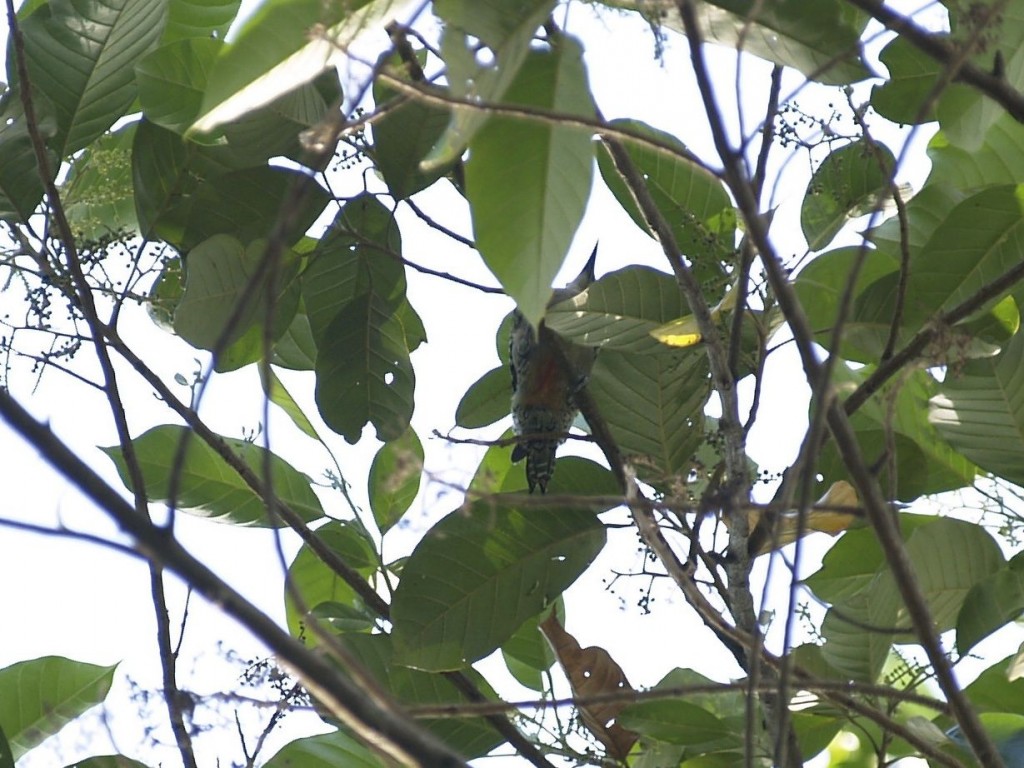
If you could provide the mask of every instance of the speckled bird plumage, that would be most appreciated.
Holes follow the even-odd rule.
[[[526,475],[530,493],[537,487],[544,494],[554,472],[557,447],[564,442],[578,411],[574,396],[584,384],[592,366],[596,349],[561,342],[569,367],[562,366],[557,353],[558,336],[541,322],[536,330],[516,309],[513,313],[513,322],[510,337],[510,365],[512,381],[512,411],[514,432],[522,438],[512,451],[512,462],[526,458]],[[577,295],[594,280],[595,249],[583,270],[571,284],[554,292],[549,306]]]

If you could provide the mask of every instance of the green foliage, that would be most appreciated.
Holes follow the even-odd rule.
[[[921,42],[898,26],[878,56],[888,74],[871,79],[862,49],[876,33],[867,14],[843,0],[710,0],[693,3],[434,0],[413,13],[397,0],[266,0],[242,15],[237,0],[29,0],[17,13],[24,46],[8,45],[6,89],[0,101],[0,197],[5,295],[20,292],[17,312],[2,312],[3,401],[18,391],[20,358],[108,397],[124,442],[103,448],[140,513],[157,504],[231,525],[283,529],[282,506],[295,512],[304,543],[280,530],[282,623],[293,639],[336,663],[335,678],[302,681],[313,698],[343,678],[416,714],[381,724],[344,711],[322,715],[337,731],[292,741],[272,757],[244,755],[269,767],[385,764],[363,743],[419,734],[469,760],[508,750],[541,765],[523,742],[570,764],[612,764],[624,730],[633,768],[728,767],[771,761],[781,706],[805,760],[827,751],[830,766],[889,764],[907,755],[962,754],[938,697],[955,698],[934,655],[940,634],[955,630],[955,661],[1024,615],[1024,559],[1003,554],[1019,541],[1024,464],[1024,345],[1020,325],[1024,206],[1024,130],[1017,114],[1024,81],[1024,2],[946,4],[950,29]],[[460,473],[435,472],[440,442],[425,439],[456,427],[489,444],[510,415],[510,313],[494,333],[499,364],[452,397],[455,421],[430,399],[494,354],[461,342],[439,372],[428,364],[440,305],[466,329],[516,308],[550,348],[521,355],[540,369],[528,408],[581,410],[545,495],[530,495],[508,431]],[[787,657],[787,695],[723,688],[689,666],[705,662],[689,625],[670,638],[639,636],[630,653],[664,653],[676,667],[641,701],[594,659],[612,659],[602,636],[634,617],[593,615],[595,574],[613,590],[641,578],[644,609],[674,584],[716,641],[763,687],[776,681],[782,658],[751,660],[750,647]],[[106,696],[114,670],[50,656],[0,669],[0,768],[13,763]],[[601,62],[637,57],[636,50],[597,47],[582,12],[610,28],[642,13],[667,68],[694,20],[693,78],[705,100],[682,103],[686,136],[670,132],[670,110],[636,101],[632,88],[591,81]],[[789,574],[816,600],[808,609],[762,585],[743,554],[769,551],[739,539],[743,519],[793,540],[810,529],[839,534],[807,577],[801,548],[785,549]],[[1005,753],[1022,728],[1021,682],[996,662],[962,693]],[[207,380],[255,388],[254,365],[273,423],[250,427],[253,441],[215,436],[198,423],[235,419],[205,405]],[[541,699],[576,694],[576,717],[525,708],[513,717],[462,710],[501,698],[484,674],[499,652],[510,675]],[[133,301],[199,365],[194,380],[170,373],[192,399],[164,383],[163,344],[134,341]],[[599,237],[599,278],[561,302],[551,288],[579,234]],[[238,609],[218,587],[142,540],[128,544],[230,612]],[[917,145],[901,146],[886,121],[934,127],[922,189],[908,190]],[[805,429],[790,394],[814,390],[800,459],[773,450],[775,423]],[[566,660],[544,637],[552,610],[570,638],[581,615],[577,659]],[[138,374],[165,415],[152,417],[114,387]],[[255,634],[301,676],[303,650],[264,627]],[[479,318],[444,290],[501,290]],[[562,342],[597,356],[586,377],[561,369]],[[287,462],[276,453],[292,425],[318,455]],[[774,615],[797,648],[746,638]],[[484,286],[452,251],[471,245],[495,280]],[[91,367],[73,359],[95,339],[112,354]],[[138,765],[120,754],[79,761],[94,768]],[[289,420],[266,449],[259,440],[282,415]],[[792,346],[807,370],[775,362]],[[117,519],[126,537],[149,521]],[[784,68],[775,80],[750,55]],[[43,438],[32,445],[49,458],[60,454]],[[475,454],[451,445],[453,462]],[[38,350],[19,346],[50,333]]]
[[[116,666],[105,667],[73,661],[62,657],[48,656],[29,661],[20,662],[0,670],[0,690],[4,694],[0,699],[0,724],[7,748],[0,751],[7,754],[7,760],[17,760],[47,737],[56,733],[66,724],[103,700],[109,690]]]

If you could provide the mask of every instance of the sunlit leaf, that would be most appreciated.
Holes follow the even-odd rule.
[[[415,431],[410,426],[402,436],[382,446],[373,459],[369,472],[368,485],[370,507],[381,533],[385,533],[406,513],[419,491],[422,475],[424,453],[422,445]]]

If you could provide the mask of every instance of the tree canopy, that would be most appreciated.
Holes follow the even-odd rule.
[[[231,0],[7,0],[6,89],[0,99],[0,213],[5,304],[0,418],[26,445],[74,485],[118,531],[103,537],[0,511],[0,527],[130,553],[148,565],[163,713],[175,750],[92,756],[77,765],[200,764],[196,711],[256,705],[256,719],[238,719],[239,747],[218,761],[264,766],[458,766],[511,755],[512,764],[714,768],[738,766],[1024,766],[1024,698],[1017,657],[986,657],[969,685],[957,674],[995,632],[1010,638],[1024,607],[1024,559],[1013,551],[1022,534],[1024,457],[1024,4],[1019,0],[938,3],[923,16],[879,0],[432,0],[265,0],[251,8]],[[571,347],[592,350],[593,368],[567,396],[579,414],[545,493],[528,493],[523,464],[511,462],[509,340],[512,305],[536,333],[545,328],[563,373],[574,373]],[[674,668],[660,680],[627,679],[629,661],[574,633],[572,616],[592,610],[578,580],[597,569],[675,598],[641,608],[686,614],[743,673],[730,679],[695,655],[685,637],[646,636],[636,655],[663,654]],[[0,670],[0,768],[45,751],[42,741],[107,698],[116,670],[68,655],[23,659]],[[167,601],[179,582],[258,638],[270,654],[248,669],[258,691],[202,699],[184,684],[174,627],[188,616]],[[244,597],[178,534],[185,518],[274,532],[282,622]],[[33,393],[41,378],[60,381],[69,401],[100,394],[113,441],[88,454],[38,419]],[[256,429],[226,428],[204,405],[210,385],[244,369],[261,406]],[[477,305],[494,315],[494,344],[462,345],[445,366],[423,363],[440,330],[421,318],[430,303],[476,340]],[[679,91],[654,95],[591,75],[595,58],[669,68]],[[750,443],[780,411],[801,445],[794,461],[759,467]],[[429,453],[470,445],[475,462],[427,500]],[[447,367],[474,371],[453,416],[427,417]],[[569,299],[551,287],[590,252],[597,232],[598,279]],[[167,373],[160,350],[168,337],[195,350],[196,374]],[[612,31],[642,19],[646,46],[597,44],[594,23]],[[677,135],[649,116],[682,107],[694,134]],[[342,455],[351,444],[374,457],[365,476],[354,477]],[[283,420],[308,449],[292,454],[266,426]],[[326,732],[288,730],[292,714],[315,709]],[[618,235],[592,217],[629,231],[636,249],[607,248]],[[644,618],[636,611],[589,617],[607,627]],[[423,275],[438,288],[429,298],[408,288]],[[266,737],[283,731],[289,742],[271,755]],[[401,558],[386,543],[414,538]],[[43,559],[53,538],[34,539]],[[792,404],[809,391],[806,415]]]

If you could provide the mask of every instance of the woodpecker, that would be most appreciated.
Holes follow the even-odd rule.
[[[553,473],[557,448],[565,439],[578,411],[574,397],[585,384],[596,355],[596,349],[572,344],[562,340],[541,321],[536,330],[518,310],[514,310],[510,339],[510,365],[512,384],[511,408],[515,433],[522,437],[513,449],[511,459],[513,463],[526,458],[526,475],[530,493],[537,487],[544,494]],[[594,281],[597,246],[578,277],[566,286],[553,292],[549,307],[579,294]],[[562,365],[557,350],[560,342],[569,366]]]

